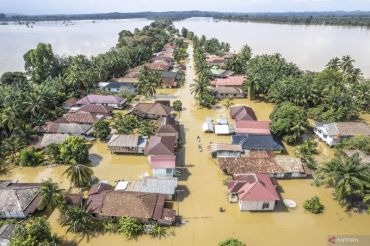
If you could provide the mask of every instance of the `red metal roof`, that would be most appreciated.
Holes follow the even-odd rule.
[[[176,156],[174,155],[170,155],[168,156],[150,156],[149,158],[149,162],[152,169],[174,169],[176,164]]]
[[[252,134],[265,135],[271,135],[269,126],[270,122],[268,121],[256,121],[246,120],[242,120],[235,123],[235,132],[238,133]]]
[[[234,180],[228,183],[229,192],[237,193],[240,200],[251,201],[275,201],[280,200],[280,198],[276,191],[276,188],[269,176],[265,174],[259,174],[249,173],[247,174],[242,174],[234,175]]]
[[[245,77],[243,76],[231,76],[227,78],[219,78],[212,81],[211,80],[211,85],[216,86],[241,86],[243,83],[245,79]]]

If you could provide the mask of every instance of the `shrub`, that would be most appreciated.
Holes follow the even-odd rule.
[[[129,238],[133,238],[138,236],[144,232],[144,228],[143,224],[139,221],[137,219],[128,217],[124,217],[119,220],[119,229],[118,231],[123,234],[127,237]]]
[[[36,166],[40,165],[44,163],[44,157],[43,152],[35,150],[36,149],[30,148],[24,148],[20,153],[20,160],[19,164],[22,166]]]
[[[219,243],[219,246],[245,246],[247,245],[234,238],[230,238],[230,239],[225,240]]]
[[[75,136],[74,136],[67,138],[61,145],[60,152],[60,156],[62,160],[66,163],[70,164],[75,163],[86,163],[88,160],[88,147],[85,139]]]
[[[316,196],[315,196],[310,199],[305,201],[303,206],[305,209],[306,210],[312,213],[317,214],[322,213],[324,209],[324,205],[321,204],[319,198]]]
[[[96,121],[93,126],[94,132],[95,137],[102,141],[105,141],[110,134],[111,132],[111,130],[109,126],[109,122],[105,120],[100,119]]]

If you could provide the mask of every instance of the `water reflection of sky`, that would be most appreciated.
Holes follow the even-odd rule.
[[[24,25],[0,25],[0,74],[7,71],[23,70],[23,56],[28,50],[34,48],[40,42],[44,42],[52,44],[54,52],[59,55],[69,55],[84,54],[89,56],[104,52],[116,44],[118,37],[118,33],[122,30],[129,30],[133,31],[136,28],[141,28],[151,22],[144,19],[132,19],[130,20],[119,20],[97,21],[94,23],[91,21],[79,21],[67,26],[62,23],[48,22],[42,22],[38,23],[31,28],[28,28]]]
[[[365,75],[370,77],[370,29],[358,27],[317,26],[267,24],[261,23],[247,23],[220,21],[216,22],[208,18],[193,18],[176,23],[177,28],[185,27],[199,35],[203,34],[209,37],[215,37],[223,41],[227,41],[231,44],[232,50],[238,50],[245,44],[251,46],[254,54],[273,53],[279,52],[290,61],[297,63],[302,69],[315,70],[321,70],[332,57],[350,54],[356,61],[356,65],[361,68]]]

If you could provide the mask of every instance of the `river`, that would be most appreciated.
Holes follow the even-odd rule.
[[[237,51],[245,44],[251,46],[254,54],[273,53],[279,52],[290,61],[295,63],[305,70],[319,70],[323,68],[330,58],[350,54],[356,61],[355,65],[359,67],[367,77],[370,77],[370,29],[358,27],[347,27],[312,25],[308,26],[302,25],[290,25],[255,23],[248,23],[221,21],[217,22],[210,18],[192,18],[181,21],[175,22],[177,28],[185,27],[199,35],[205,35],[209,37],[215,37],[222,41],[229,42],[233,50]],[[56,54],[61,55],[69,55],[84,54],[89,56],[104,52],[115,45],[118,37],[118,32],[124,29],[132,31],[136,28],[140,28],[151,22],[145,19],[130,19],[123,20],[75,21],[70,25],[66,25],[61,22],[41,22],[34,24],[32,28],[21,25],[0,25],[0,74],[7,71],[22,70],[24,65],[23,60],[23,54],[41,42],[48,42],[52,45]]]

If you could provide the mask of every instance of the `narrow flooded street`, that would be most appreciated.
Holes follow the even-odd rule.
[[[206,134],[202,132],[202,124],[207,116],[215,119],[221,116],[227,116],[226,109],[221,106],[215,109],[199,109],[195,104],[193,97],[190,92],[190,86],[195,77],[192,61],[193,52],[191,44],[188,49],[190,60],[186,74],[186,84],[178,90],[160,90],[158,98],[166,97],[172,100],[178,99],[182,101],[184,110],[180,115],[180,120],[184,126],[185,132],[185,141],[184,150],[179,150],[177,158],[177,165],[182,174],[179,184],[182,191],[179,203],[173,201],[173,207],[179,210],[186,224],[176,227],[167,228],[167,237],[160,239],[142,236],[137,239],[128,241],[121,235],[109,235],[81,238],[70,233],[66,234],[65,229],[60,227],[58,211],[54,211],[49,218],[54,231],[60,235],[66,235],[66,238],[75,239],[79,245],[151,245],[181,245],[185,246],[196,245],[215,245],[226,238],[235,237],[244,242],[249,246],[272,245],[291,245],[314,246],[327,245],[327,236],[334,235],[368,234],[370,229],[370,215],[363,214],[345,213],[343,208],[332,198],[332,190],[311,185],[312,180],[279,180],[282,198],[292,199],[298,203],[297,209],[289,210],[280,209],[272,212],[240,212],[237,204],[229,204],[227,197],[227,189],[223,182],[227,177],[222,174],[215,161],[206,150],[206,146],[211,142],[230,142],[230,136],[224,137],[219,137],[213,134]],[[113,184],[120,179],[136,179],[146,172],[151,174],[146,157],[142,156],[113,155],[108,151],[106,143],[96,142],[90,150],[90,156],[96,176]],[[36,168],[16,168],[9,171],[2,179],[12,179],[28,182],[38,182],[50,177],[64,188],[69,188],[69,182],[61,175],[66,167],[38,167]],[[239,99],[233,101],[235,105],[242,104],[252,106],[259,120],[267,120],[273,108],[272,104],[261,102],[252,102],[247,99]],[[325,206],[324,214],[316,215],[304,211],[302,203],[316,194]],[[333,151],[320,144],[320,148],[326,156],[331,156]],[[198,151],[196,136],[200,136],[203,152]],[[294,148],[288,147],[288,154],[294,154]],[[224,213],[219,212],[220,207],[226,208]]]

